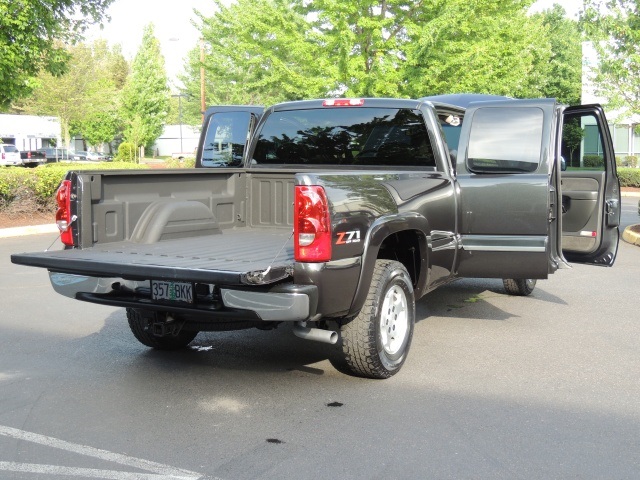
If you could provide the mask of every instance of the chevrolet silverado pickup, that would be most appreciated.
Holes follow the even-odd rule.
[[[158,171],[69,171],[57,193],[59,208],[56,217],[66,249],[12,255],[13,263],[46,268],[55,291],[78,300],[125,308],[131,332],[144,345],[158,349],[176,349],[188,345],[199,332],[251,328],[270,329],[290,321],[297,336],[339,346],[348,368],[354,375],[384,379],[398,372],[407,357],[414,330],[416,299],[460,277],[502,278],[508,294],[530,295],[538,281],[573,262],[607,266],[614,264],[619,239],[620,195],[613,148],[604,112],[599,105],[564,106],[551,99],[517,100],[491,96],[449,95],[416,99],[334,99],[288,102],[269,107],[241,106],[212,107],[206,112],[194,169]]]

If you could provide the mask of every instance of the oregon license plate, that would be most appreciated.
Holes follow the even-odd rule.
[[[151,295],[153,300],[160,300],[193,303],[193,284],[182,282],[175,282],[159,281],[151,280]]]

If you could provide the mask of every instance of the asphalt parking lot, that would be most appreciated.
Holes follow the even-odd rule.
[[[289,329],[200,334],[188,350],[171,353],[153,352],[138,344],[129,332],[123,310],[74,301],[53,293],[45,271],[10,264],[9,253],[45,249],[55,240],[54,233],[0,239],[0,288],[3,300],[0,321],[0,479],[78,478],[145,479],[401,479],[434,478],[468,479],[595,478],[636,479],[640,470],[640,322],[637,304],[640,281],[640,248],[622,242],[614,268],[577,266],[539,282],[530,298],[506,296],[499,280],[463,280],[433,292],[418,303],[418,320],[410,357],[400,373],[387,381],[358,379],[339,372],[335,349],[296,338]],[[623,200],[623,225],[637,221],[637,200]]]

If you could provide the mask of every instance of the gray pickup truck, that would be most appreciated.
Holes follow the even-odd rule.
[[[619,239],[620,193],[611,138],[602,108],[597,105],[566,107],[551,99],[516,100],[489,96],[450,95],[417,99],[337,99],[288,102],[267,108],[246,106],[213,107],[207,110],[194,170],[69,172],[59,188],[57,221],[66,250],[11,255],[14,263],[47,268],[55,291],[79,300],[126,308],[130,328],[140,343],[158,349],[184,348],[199,332],[251,328],[270,329],[289,321],[298,336],[331,344],[339,342],[348,368],[355,375],[382,379],[397,373],[407,357],[414,329],[415,301],[436,288],[462,277],[499,278],[510,295],[529,295],[538,281],[571,262],[610,266],[614,263]]]

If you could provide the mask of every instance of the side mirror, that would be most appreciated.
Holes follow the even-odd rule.
[[[562,156],[560,157],[561,171],[566,171],[567,167],[566,160]]]

